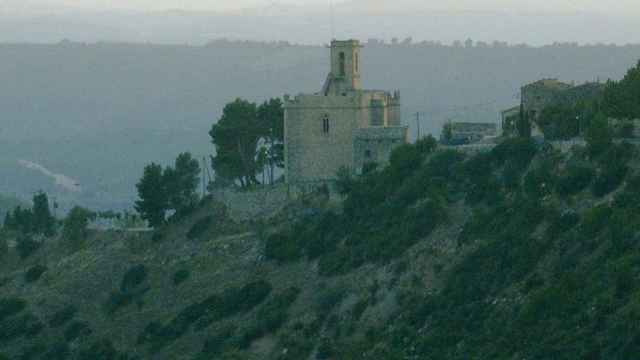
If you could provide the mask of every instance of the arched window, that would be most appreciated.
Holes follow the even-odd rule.
[[[346,71],[345,70],[345,54],[344,52],[340,52],[339,55],[339,70],[340,76],[345,76]]]
[[[329,116],[326,114],[325,114],[322,119],[322,130],[323,134],[328,134],[330,129]]]

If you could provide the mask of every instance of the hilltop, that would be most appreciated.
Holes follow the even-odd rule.
[[[2,264],[0,308],[0,350],[10,359],[466,359],[554,358],[559,359],[630,359],[640,350],[639,218],[640,158],[634,145],[616,141],[603,148],[590,143],[564,152],[523,138],[506,139],[488,153],[468,154],[438,148],[430,138],[397,149],[388,168],[372,169],[360,178],[342,177],[338,183],[343,199],[331,198],[321,191],[292,202],[273,217],[238,221],[215,198],[204,200],[196,211],[151,233],[93,232],[76,252],[62,236],[45,242],[33,254],[21,260],[14,246],[16,234],[2,233],[10,246]]]

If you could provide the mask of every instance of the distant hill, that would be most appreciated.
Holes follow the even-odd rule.
[[[168,163],[180,152],[189,150],[200,158],[213,152],[207,133],[226,103],[239,96],[258,101],[287,94],[319,91],[327,71],[327,50],[320,46],[297,46],[284,43],[271,43],[214,41],[205,46],[166,46],[146,44],[86,44],[65,42],[55,45],[0,45],[0,143],[0,190],[26,197],[41,189],[57,197],[63,205],[77,203],[96,208],[121,208],[129,206],[135,196],[135,183],[147,161]],[[416,135],[415,113],[421,111],[422,131],[437,134],[446,120],[498,122],[498,111],[517,104],[519,89],[523,84],[546,77],[557,77],[564,81],[580,82],[620,78],[640,57],[640,46],[580,46],[565,44],[541,47],[511,46],[501,43],[472,43],[455,47],[399,40],[395,45],[366,41],[362,59],[364,85],[371,88],[400,89],[403,97],[403,120]],[[84,191],[76,194],[57,187],[51,178],[19,165],[19,160],[35,162],[55,173],[77,180]]]

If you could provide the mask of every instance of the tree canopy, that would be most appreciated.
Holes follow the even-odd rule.
[[[152,163],[145,167],[143,176],[136,186],[140,200],[136,201],[135,208],[144,220],[147,220],[151,226],[155,227],[164,223],[169,201],[164,179],[162,166],[158,164]]]
[[[212,159],[212,164],[217,177],[239,182],[241,186],[245,187],[258,184],[257,175],[265,170],[265,166],[269,169],[272,181],[275,167],[282,167],[284,159],[284,111],[281,99],[271,99],[258,106],[254,103],[241,99],[237,99],[224,107],[222,116],[217,123],[213,125],[209,134],[216,149],[216,154]]]

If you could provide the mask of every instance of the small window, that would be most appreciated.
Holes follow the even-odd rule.
[[[322,120],[322,124],[323,128],[322,127],[323,133],[324,134],[328,134],[330,129],[329,117],[328,115],[324,115]]]
[[[364,154],[364,155],[366,159],[370,159],[372,155],[371,150],[366,150]]]
[[[346,70],[345,72],[346,67],[345,62],[346,64],[345,54],[344,52],[340,52],[339,55],[339,70],[340,76],[345,76]]]

